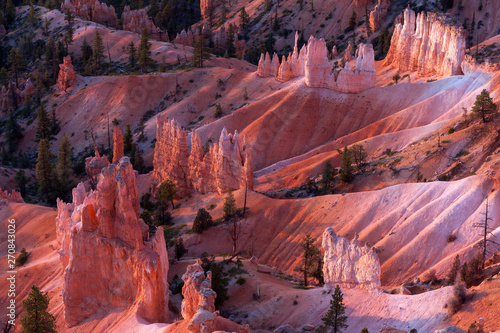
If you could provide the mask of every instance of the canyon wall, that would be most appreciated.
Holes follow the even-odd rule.
[[[176,184],[177,194],[181,197],[187,196],[194,191],[202,194],[216,191],[221,194],[231,190],[248,187],[253,190],[253,174],[251,162],[251,150],[247,145],[244,136],[241,144],[237,131],[233,134],[228,134],[226,128],[222,130],[218,143],[213,144],[204,152],[201,140],[197,132],[193,131],[191,135],[191,153],[188,152],[187,134],[175,120],[171,120],[161,114],[157,119],[157,138],[154,155],[153,183],[156,187],[168,178]]]
[[[408,8],[404,12],[404,23],[396,25],[391,41],[391,46],[385,60],[385,64],[397,69],[401,72],[412,71],[416,71],[419,76],[430,76],[434,75],[449,76],[462,74],[461,64],[465,56],[465,33],[461,26],[452,25],[451,18],[431,13],[426,14],[422,12],[415,17],[415,12]]]
[[[187,328],[189,332],[196,333],[223,332],[250,333],[249,325],[241,326],[231,321],[220,316],[219,311],[215,311],[215,302],[216,294],[211,288],[211,273],[209,270],[206,277],[201,265],[197,263],[187,267],[186,272],[182,277],[184,284],[182,291],[183,299],[181,307],[181,312],[182,316],[188,323]]]
[[[64,57],[63,60],[63,64],[58,65],[60,68],[58,76],[58,82],[60,89],[65,90],[66,92],[67,89],[75,84],[77,78],[74,69],[73,64],[72,66],[71,56],[67,55],[69,56]]]
[[[324,261],[323,272],[325,284],[334,287],[338,285],[349,288],[358,287],[370,290],[376,289],[380,289],[380,269],[379,258],[372,250],[365,246],[361,246],[356,236],[350,244],[346,238],[336,235],[332,228],[328,228],[323,232],[322,241],[322,246],[324,250]]]
[[[118,26],[118,18],[116,14],[115,9],[112,5],[109,6],[96,0],[65,0],[65,2],[61,4],[61,12],[65,13],[68,10],[74,15],[82,18],[87,20],[115,28],[119,27]]]
[[[262,54],[258,65],[257,74],[261,77],[274,77],[281,82],[285,82],[293,78],[305,76],[305,85],[310,87],[319,88],[326,88],[347,93],[358,93],[374,86],[376,77],[373,46],[370,44],[360,44],[357,51],[356,68],[352,69],[349,63],[346,63],[344,68],[339,71],[332,71],[332,66],[328,60],[328,51],[324,39],[317,39],[312,36],[309,39],[307,46],[303,46],[299,53],[297,45],[298,35],[296,32],[294,51],[287,57],[283,56],[280,64],[277,54],[273,55],[272,60],[269,54]],[[346,54],[351,53],[347,50]]]
[[[154,236],[150,239],[147,225],[139,217],[140,210],[136,176],[128,157],[123,157],[117,165],[112,164],[102,170],[96,190],[87,193],[82,183],[73,189],[73,203],[65,203],[58,199],[58,215],[56,221],[56,230],[60,248],[61,264],[64,269],[64,282],[62,294],[65,320],[69,326],[74,326],[93,316],[103,316],[116,309],[125,309],[136,308],[139,316],[151,322],[166,322],[168,318],[168,258],[162,227],[158,228]]]

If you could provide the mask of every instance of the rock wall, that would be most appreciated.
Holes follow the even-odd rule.
[[[153,238],[149,239],[148,227],[139,217],[140,208],[136,183],[136,176],[128,157],[123,157],[117,165],[110,165],[100,173],[96,191],[87,192],[82,183],[73,189],[73,203],[65,203],[58,199],[58,215],[56,221],[57,238],[60,245],[61,264],[64,269],[64,284],[62,293],[65,321],[71,327],[94,315],[103,316],[115,309],[124,309],[137,308],[137,314],[150,322],[165,322],[168,318],[168,258],[162,227],[158,228]]]
[[[228,134],[226,128],[222,130],[218,143],[214,143],[204,155],[203,146],[196,130],[191,135],[191,152],[188,153],[187,134],[175,120],[170,120],[165,116],[159,115],[157,119],[157,138],[154,155],[153,183],[157,186],[167,179],[172,180],[176,185],[178,195],[182,197],[189,195],[194,191],[202,194],[216,191],[221,194],[226,192],[230,189],[234,190],[248,186],[249,189],[253,189],[253,174],[251,162],[251,152],[244,137],[241,144],[237,131],[233,134]]]
[[[322,246],[324,250],[324,261],[323,272],[325,284],[334,287],[338,284],[343,287],[359,287],[370,290],[380,288],[380,269],[379,258],[372,250],[367,247],[363,246],[358,242],[356,236],[350,244],[346,238],[336,235],[332,228],[328,228],[323,232],[322,242]]]
[[[124,157],[123,136],[122,132],[119,127],[114,127],[113,132],[113,158],[112,163],[115,164],[123,157]]]
[[[187,267],[186,272],[182,277],[184,284],[182,291],[183,299],[181,307],[181,313],[184,319],[188,322],[187,329],[193,333],[227,332],[244,333],[250,333],[249,325],[241,326],[219,316],[219,311],[215,311],[215,303],[216,294],[211,288],[211,271],[207,272],[207,277],[199,264],[195,264]]]
[[[389,9],[390,4],[390,0],[378,0],[378,2],[373,11],[370,12],[370,16],[369,19],[371,27],[374,31],[375,31],[381,28],[381,24],[385,17]]]
[[[109,6],[104,3],[101,3],[97,0],[65,0],[65,2],[61,4],[61,10],[64,14],[68,9],[73,15],[78,16],[87,20],[115,28],[119,27],[118,26],[118,18],[116,14],[115,9],[112,5]]]
[[[11,190],[13,191],[10,193],[6,190],[7,191],[2,191],[0,188],[0,205],[3,204],[5,204],[9,202],[20,203],[24,203],[24,201],[20,193],[15,190]]]
[[[11,80],[7,85],[8,89],[3,85],[0,91],[0,112],[4,113],[10,111],[15,110],[24,100],[26,96],[30,97],[34,95],[35,88],[30,79],[26,79],[24,90],[20,90]]]
[[[121,18],[124,31],[125,30],[140,34],[145,27],[148,32],[149,36],[153,39],[165,41],[169,41],[168,33],[162,32],[160,28],[157,27],[147,13],[147,8],[136,10],[130,10],[130,6],[125,6]]]
[[[58,82],[60,89],[66,91],[67,89],[75,84],[77,78],[74,69],[73,64],[72,66],[71,56],[67,55],[69,56],[64,57],[63,60],[63,64],[58,65],[60,68],[58,76]]]
[[[281,82],[285,82],[293,78],[304,76],[306,85],[310,87],[323,88],[349,93],[358,93],[374,86],[376,77],[373,46],[370,44],[360,44],[357,51],[357,57],[356,68],[353,70],[347,61],[345,67],[338,72],[332,70],[332,66],[328,60],[328,51],[324,39],[317,39],[312,36],[309,39],[307,46],[303,46],[299,53],[297,45],[298,35],[296,32],[294,51],[287,57],[283,56],[281,63],[275,53],[272,60],[268,53],[262,54],[258,65],[257,74],[261,77],[274,77]],[[351,54],[352,51],[347,50],[346,54]]]
[[[391,46],[385,61],[385,65],[390,65],[401,72],[412,71],[416,71],[419,76],[430,76],[434,75],[449,76],[462,74],[461,64],[465,56],[465,33],[461,26],[452,25],[452,22],[450,18],[432,13],[426,14],[422,12],[415,17],[415,12],[408,8],[404,12],[404,25],[397,24],[394,31],[391,41]]]
[[[108,159],[105,154],[101,157],[97,148],[96,146],[95,149],[95,153],[94,157],[87,157],[85,161],[85,169],[87,174],[90,179],[97,179],[96,177],[101,173],[102,169],[108,166],[110,161]]]
[[[500,63],[495,63],[491,62],[487,59],[483,62],[479,64],[472,56],[468,55],[467,54],[461,64],[462,73],[467,74],[480,71],[482,72],[489,73],[494,73],[500,70]]]

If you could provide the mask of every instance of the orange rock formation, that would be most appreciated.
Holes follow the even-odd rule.
[[[20,203],[24,203],[24,201],[20,193],[15,190],[11,190],[13,191],[10,193],[7,191],[2,191],[0,188],[0,205],[3,204],[10,202]]]
[[[390,65],[401,72],[410,71],[416,71],[419,76],[425,76],[436,75],[449,76],[462,74],[461,64],[465,56],[465,34],[463,28],[459,26],[452,25],[449,18],[432,13],[426,15],[425,12],[418,14],[415,20],[415,12],[408,8],[404,13],[404,25],[399,24],[395,27],[391,42],[391,46],[385,61],[385,65]]]
[[[188,153],[187,134],[175,120],[170,120],[165,116],[157,116],[157,139],[154,156],[153,183],[157,185],[169,178],[176,184],[177,194],[182,197],[190,194],[194,191],[202,194],[216,191],[221,194],[231,189],[234,190],[246,187],[253,189],[253,173],[251,163],[251,153],[244,137],[241,145],[237,131],[233,134],[228,134],[225,127],[222,131],[218,143],[214,143],[204,155],[203,148],[200,137],[195,130],[191,135],[191,154]]]
[[[123,30],[134,32],[140,34],[145,27],[148,32],[149,36],[154,39],[165,41],[169,41],[168,38],[168,34],[165,32],[163,33],[160,28],[158,28],[147,14],[147,9],[145,8],[137,10],[130,10],[130,6],[125,6],[121,18],[123,26]]]
[[[370,12],[370,16],[369,18],[371,27],[373,30],[377,30],[381,27],[381,23],[382,21],[385,17],[388,11],[390,4],[390,0],[378,0],[378,4],[375,6],[374,10]]]
[[[369,44],[360,44],[357,51],[357,61],[354,71],[347,62],[345,66],[337,75],[337,72],[332,72],[331,66],[328,60],[328,52],[324,39],[317,39],[311,36],[306,47],[304,45],[299,54],[297,46],[298,36],[296,32],[294,50],[292,54],[285,58],[284,56],[280,65],[278,57],[275,53],[271,61],[269,54],[262,54],[258,65],[257,74],[262,77],[270,77],[274,76],[278,81],[285,82],[296,77],[305,76],[305,82],[308,87],[326,88],[342,92],[351,93],[357,93],[375,86],[375,75],[376,77],[373,47]]]
[[[112,5],[109,6],[104,3],[101,3],[97,0],[65,0],[65,2],[61,4],[61,11],[65,13],[68,9],[73,15],[78,16],[87,20],[95,22],[116,28],[118,27],[118,19],[116,14],[115,9]]]
[[[118,163],[120,159],[124,156],[123,139],[123,135],[119,127],[115,127],[113,130],[113,158],[112,163],[114,164]]]
[[[64,57],[63,60],[63,64],[58,65],[60,68],[58,76],[58,83],[60,88],[66,91],[70,86],[73,86],[77,79],[71,59],[71,56],[67,55],[69,56]]]
[[[137,308],[137,314],[150,322],[165,322],[168,318],[168,258],[162,227],[158,228],[153,238],[149,239],[148,227],[139,217],[140,210],[136,180],[136,176],[128,157],[123,157],[117,165],[109,165],[100,175],[96,191],[86,192],[82,183],[73,190],[73,203],[67,203],[57,200],[58,214],[56,221],[57,235],[60,246],[61,264],[64,269],[63,299],[66,324],[73,326],[94,315],[102,315],[114,309],[122,309]]]

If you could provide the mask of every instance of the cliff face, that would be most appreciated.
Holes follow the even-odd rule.
[[[258,65],[257,74],[261,77],[274,77],[281,82],[285,82],[293,78],[305,76],[305,85],[310,87],[325,88],[348,93],[358,93],[374,86],[376,73],[375,71],[374,54],[372,45],[360,44],[357,53],[357,62],[354,71],[347,62],[345,68],[341,69],[339,73],[332,72],[332,66],[328,60],[328,52],[324,39],[317,39],[311,36],[308,42],[307,46],[303,46],[299,53],[297,45],[298,35],[296,32],[294,51],[287,57],[283,56],[281,64],[276,54],[272,58],[267,54],[262,54]],[[350,59],[352,51],[349,47],[346,51],[347,59]]]
[[[465,56],[465,35],[462,26],[455,26],[451,24],[451,19],[432,13],[426,15],[423,11],[415,17],[415,13],[410,9],[406,9],[404,13],[404,25],[396,24],[391,42],[391,46],[385,61],[385,65],[390,65],[401,72],[410,71],[416,71],[419,76],[429,76],[434,75],[449,76],[462,74],[461,64]]]
[[[123,30],[134,32],[140,34],[145,27],[150,37],[151,38],[164,41],[169,41],[168,37],[168,33],[164,32],[164,33],[157,27],[147,13],[146,8],[141,9],[137,10],[131,10],[129,6],[125,6],[121,18],[123,26]]]
[[[165,322],[168,318],[168,259],[162,227],[160,227],[153,238],[149,240],[148,227],[139,217],[139,208],[138,192],[135,180],[135,174],[128,158],[124,156],[117,165],[110,165],[100,174],[96,191],[86,192],[82,183],[73,190],[73,203],[67,203],[57,200],[58,216],[56,220],[57,237],[60,244],[61,265],[65,268],[64,273],[63,299],[66,324],[73,326],[94,315],[103,315],[116,308],[125,309],[137,306],[137,314],[150,322]]]
[[[122,131],[118,128],[120,127],[115,127],[113,130],[113,158],[112,163],[114,164],[118,163],[120,159],[124,156],[123,137]]]
[[[492,62],[488,59],[487,59],[483,62],[480,64],[472,57],[470,55],[466,55],[463,62],[461,64],[462,73],[467,74],[479,71],[489,73],[494,73],[500,70],[500,63],[496,63]]]
[[[369,16],[370,24],[373,30],[377,30],[381,28],[381,24],[387,13],[390,5],[390,0],[378,0],[378,2],[373,11],[370,12],[370,18]]]
[[[119,27],[118,26],[118,19],[116,14],[115,9],[112,5],[109,6],[96,0],[65,0],[65,2],[61,4],[61,10],[64,14],[68,9],[73,15],[78,16],[87,20],[115,28]]]
[[[11,190],[13,191],[10,193],[7,191],[2,191],[0,188],[0,204],[11,202],[18,203],[24,203],[24,201],[20,193],[15,190]]]
[[[350,244],[345,238],[336,235],[332,228],[328,228],[323,232],[322,245],[325,252],[324,259],[323,273],[325,284],[335,287],[337,285],[348,287],[359,287],[367,289],[380,289],[380,266],[378,257],[371,249],[361,246],[355,237]]]
[[[163,116],[157,116],[157,139],[154,156],[153,182],[158,185],[167,179],[172,180],[176,185],[178,195],[182,197],[190,194],[194,191],[202,194],[216,191],[221,194],[226,192],[230,189],[235,190],[243,187],[247,184],[249,189],[253,189],[253,175],[250,150],[247,146],[244,138],[240,145],[238,133],[228,134],[224,127],[218,143],[214,143],[204,155],[200,137],[195,130],[191,135],[191,154],[188,153],[187,136],[185,132],[175,120],[169,120]]]
[[[66,91],[69,87],[74,85],[77,79],[71,59],[71,56],[67,55],[69,56],[64,57],[63,60],[63,64],[59,65],[60,68],[58,76],[58,82],[60,89],[64,90]]]

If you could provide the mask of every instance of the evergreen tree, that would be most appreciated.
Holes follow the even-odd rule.
[[[36,24],[38,20],[37,14],[34,7],[32,2],[30,2],[30,11],[28,17],[28,21],[32,26],[36,25]]]
[[[349,150],[346,145],[342,154],[341,165],[340,180],[347,183],[351,182],[353,179],[352,157],[352,154],[350,150]]]
[[[158,188],[156,193],[156,197],[158,201],[158,203],[161,207],[166,209],[168,205],[168,203],[171,203],[173,209],[175,208],[174,203],[174,197],[175,199],[177,193],[176,191],[176,187],[174,182],[168,179],[163,182],[162,182]]]
[[[235,30],[233,24],[230,23],[228,27],[226,41],[226,52],[225,57],[230,58],[235,56],[236,50],[234,42],[235,42]]]
[[[315,239],[311,237],[310,233],[305,235],[300,244],[303,250],[303,261],[301,265],[294,268],[294,272],[298,272],[303,274],[303,282],[304,286],[308,287],[308,277],[314,275],[318,272],[317,267],[319,262],[321,266],[321,261],[317,258],[321,259],[321,254],[318,248],[314,245]]]
[[[17,87],[18,85],[18,74],[23,70],[25,63],[24,57],[22,51],[18,48],[12,48],[8,56],[7,63],[9,67],[11,72],[15,75],[15,81]]]
[[[223,25],[226,21],[227,17],[227,8],[223,5],[219,12],[219,19],[218,24],[219,26]]]
[[[24,313],[20,320],[24,332],[31,333],[45,332],[48,333],[56,333],[56,325],[54,316],[47,311],[50,300],[48,293],[43,293],[36,285],[32,285],[30,292],[27,299],[23,300],[22,305]]]
[[[92,45],[92,50],[94,66],[94,74],[96,74],[100,71],[101,67],[101,63],[104,58],[105,58],[104,53],[104,47],[102,38],[99,33],[98,30],[96,30],[94,39]]]
[[[72,173],[71,156],[71,147],[70,143],[66,134],[64,134],[62,138],[58,154],[58,158],[56,170],[59,178],[62,182],[69,182]]]
[[[330,190],[333,180],[334,180],[335,172],[331,163],[328,159],[324,165],[324,169],[322,174],[321,183],[323,188],[322,189],[325,194]]]
[[[330,307],[326,314],[322,319],[323,323],[317,331],[323,332],[340,333],[349,327],[346,323],[348,318],[345,314],[346,305],[343,302],[343,294],[338,284],[335,289],[334,293],[330,302]]]
[[[82,67],[86,67],[85,66],[90,59],[91,61],[92,55],[92,47],[88,43],[86,39],[86,37],[85,36],[82,44],[80,48],[81,52]]]
[[[450,283],[454,284],[457,276],[460,269],[460,259],[458,254],[453,261],[451,270],[450,270],[448,278],[449,278],[450,282]]]
[[[130,155],[132,151],[133,145],[133,135],[131,129],[130,124],[127,124],[125,133],[123,137],[123,142],[124,154]]]
[[[19,188],[20,193],[23,198],[26,194],[26,186],[28,183],[30,179],[30,178],[27,177],[24,170],[22,169],[21,169],[16,172],[15,178],[14,178]]]
[[[51,133],[52,135],[56,135],[59,133],[60,129],[59,121],[57,120],[56,115],[56,109],[53,109],[52,111],[51,128]]]
[[[356,144],[351,147],[352,156],[354,160],[355,165],[356,163],[357,170],[362,170],[364,167],[366,163],[367,153],[362,145],[358,144]]]
[[[350,32],[356,28],[357,20],[357,15],[355,11],[353,10],[351,17],[349,19],[348,28]]]
[[[176,260],[179,261],[184,254],[188,252],[183,243],[183,241],[182,237],[178,237],[175,241],[175,247],[174,251]]]
[[[249,14],[246,12],[245,7],[242,7],[240,11],[239,20],[240,18],[240,30],[245,37],[246,35],[249,22]]]
[[[141,36],[141,40],[138,49],[138,57],[139,64],[143,72],[147,72],[148,68],[153,64],[153,60],[150,55],[151,55],[151,50],[150,52],[151,44],[149,41],[149,36],[147,31],[145,27],[142,31]]]
[[[215,262],[211,264],[210,270],[212,273],[211,289],[216,293],[215,305],[218,309],[225,301],[229,299],[228,290],[225,284],[223,277],[223,272],[222,267],[217,263]]]
[[[483,123],[487,121],[486,117],[491,114],[493,115],[497,113],[497,106],[494,102],[493,104],[493,100],[490,96],[489,92],[484,88],[481,93],[476,96],[476,100],[472,108],[472,112],[474,112],[475,116],[482,119]]]
[[[136,66],[137,60],[137,50],[132,40],[129,45],[127,47],[127,52],[129,59],[129,68],[130,70],[134,70]]]
[[[229,190],[223,206],[224,218],[226,221],[232,218],[236,213],[236,202],[231,190]]]
[[[276,41],[275,37],[274,39],[274,35],[271,31],[266,37],[266,39],[264,45],[264,52],[268,52],[270,55],[274,53],[274,45]]]
[[[213,221],[212,217],[209,212],[204,209],[205,208],[200,208],[198,211],[192,227],[192,231],[198,234],[202,234],[204,230],[205,230],[212,226],[213,225]]]
[[[134,147],[133,164],[133,168],[139,172],[139,173],[143,173],[144,169],[144,162],[142,150],[135,144],[134,145],[135,149]]]
[[[193,52],[192,61],[195,66],[199,68],[203,68],[203,64],[204,60],[206,60],[210,59],[210,49],[207,42],[205,37],[201,34],[200,34],[195,40],[193,44]]]
[[[222,112],[222,108],[219,102],[216,106],[216,110],[214,114],[215,119],[216,118],[218,118],[222,117],[223,113]]]
[[[51,122],[46,111],[43,103],[42,103],[38,112],[37,117],[37,124],[35,140],[37,142],[41,140],[41,139],[45,139],[49,141],[53,139],[52,135],[52,127]]]
[[[4,18],[6,27],[8,29],[10,28],[12,23],[14,22],[16,14],[16,10],[12,0],[7,0],[6,3],[4,14]]]
[[[48,139],[41,139],[39,143],[38,150],[38,155],[36,167],[36,178],[38,182],[39,186],[38,190],[40,197],[45,199],[48,202],[53,202],[54,199],[53,194],[53,184],[54,180],[53,167],[51,160],[50,145]]]
[[[13,153],[15,149],[15,147],[19,139],[23,138],[23,134],[21,128],[21,127],[17,122],[13,111],[9,111],[9,117],[6,123],[5,127],[7,146],[8,144],[9,153]]]

